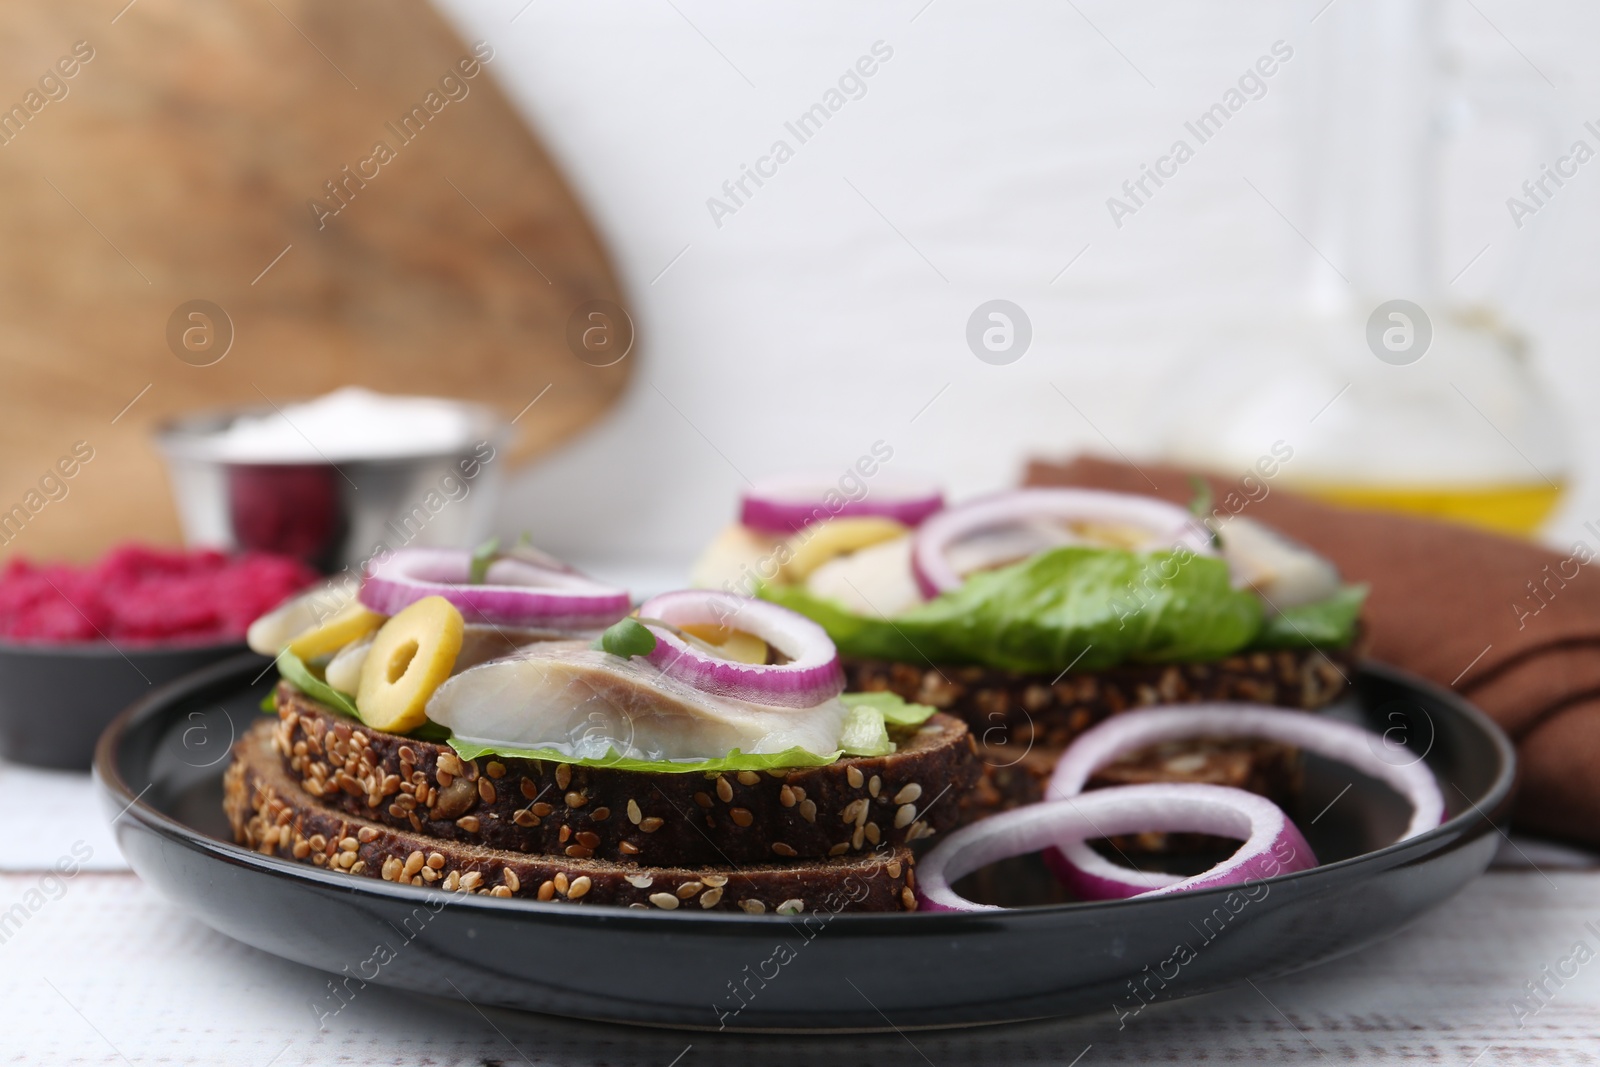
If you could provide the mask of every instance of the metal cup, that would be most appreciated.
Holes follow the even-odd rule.
[[[165,460],[186,543],[226,550],[258,550],[294,556],[327,573],[357,569],[378,552],[411,546],[467,546],[482,540],[488,532],[504,480],[509,425],[486,407],[461,402],[473,433],[457,449],[369,459],[328,455],[322,463],[246,461],[220,455],[216,436],[238,418],[273,414],[271,407],[232,409],[184,416],[158,426],[155,440]]]

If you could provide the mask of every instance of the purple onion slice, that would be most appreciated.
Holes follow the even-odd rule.
[[[813,523],[836,517],[885,517],[914,528],[945,506],[942,491],[933,483],[903,476],[894,478],[881,475],[866,484],[865,493],[858,499],[848,499],[839,487],[839,478],[798,476],[766,479],[753,485],[742,494],[740,520],[743,525],[767,533],[786,537]]]
[[[639,617],[657,637],[656,647],[647,658],[664,672],[708,693],[757,704],[798,708],[813,707],[839,695],[844,689],[844,677],[835,646],[821,626],[797,613],[769,602],[711,590],[682,590],[654,596],[639,607]],[[684,639],[675,631],[684,626],[720,626],[754,635],[782,656],[783,663],[749,664],[722,658]]]
[[[984,819],[952,834],[917,863],[917,896],[922,910],[963,912],[1005,910],[962,898],[951,886],[963,876],[999,860],[1044,850],[1058,842],[1151,831],[1214,833],[1245,840],[1234,856],[1203,873],[1159,888],[1141,890],[1140,896],[1162,895],[1243,883],[1315,866],[1316,860],[1301,834],[1277,806],[1257,795],[1228,787],[1197,784],[1158,783],[1107,788],[1059,800],[1048,800]],[[1090,900],[1123,897],[1120,886],[1099,887],[1088,877],[1073,882],[1073,888]]]
[[[1185,548],[1197,555],[1216,556],[1209,531],[1186,509],[1156,498],[1097,490],[1063,488],[1059,489],[1024,489],[1004,492],[945,509],[924,522],[913,536],[913,567],[920,588],[930,598],[962,586],[968,574],[950,562],[950,549],[965,539],[985,533],[1042,521],[1061,524],[1076,523],[1129,528],[1147,535],[1152,548]],[[1015,561],[1010,555],[968,564],[973,569]],[[1015,552],[1015,538],[996,538],[996,551]],[[1065,530],[1059,543],[1071,543]]]
[[[1092,773],[1123,756],[1153,745],[1198,738],[1264,738],[1315,753],[1390,785],[1411,804],[1413,815],[1400,841],[1424,832],[1443,822],[1445,804],[1436,779],[1421,758],[1397,760],[1379,736],[1357,726],[1310,713],[1251,704],[1211,703],[1141,709],[1114,715],[1079,736],[1070,744],[1057,764],[1045,796],[1052,801],[1096,794],[1082,792]],[[1179,877],[1167,873],[1135,871],[1107,859],[1081,840],[1063,839],[1046,859],[1059,874],[1082,894],[1098,899],[1129,896],[1175,885]]]
[[[459,609],[468,623],[579,630],[608,626],[628,613],[632,601],[627,591],[569,570],[514,556],[499,557],[490,564],[482,584],[468,584],[473,554],[465,550],[438,548],[399,549],[371,566],[358,595],[362,603],[373,610],[390,616],[426,596],[440,595]]]

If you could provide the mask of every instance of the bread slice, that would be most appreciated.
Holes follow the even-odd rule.
[[[1137,751],[1093,773],[1086,788],[1158,782],[1197,783],[1231,786],[1264,796],[1280,806],[1290,803],[1299,791],[1302,776],[1296,748],[1263,738],[1204,738],[1168,743]],[[1063,750],[1036,746],[1002,744],[979,747],[985,771],[971,798],[974,818],[1041,801]]]
[[[233,761],[224,776],[224,807],[237,842],[264,855],[275,855],[333,871],[460,892],[568,903],[623,905],[644,909],[742,911],[748,914],[859,911],[885,912],[915,910],[913,860],[908,847],[887,845],[835,859],[756,866],[677,864],[649,867],[594,858],[528,855],[398,829],[340,810],[307,794],[287,773],[277,747],[279,728],[264,720],[236,742]]]
[[[971,732],[957,717],[937,715],[922,727],[899,731],[897,752],[883,757],[842,759],[826,766],[767,772],[647,773],[516,758],[463,760],[447,746],[371,730],[281,683],[274,741],[291,779],[329,807],[433,838],[519,852],[652,865],[746,864],[831,858],[899,845],[954,828],[966,819],[961,799],[975,786],[982,769]]]
[[[1298,749],[1264,738],[1201,738],[1164,744],[1134,752],[1092,774],[1087,789],[1157,782],[1198,783],[1228,786],[1256,793],[1286,808],[1298,794],[1302,779]],[[1047,786],[1063,751],[1034,746],[1001,744],[979,747],[985,771],[969,802],[969,817],[975,819],[1046,799]],[[1121,835],[1111,838],[1115,850],[1125,854],[1177,854],[1197,852],[1232,852],[1238,845],[1210,835],[1150,832],[1134,835]]]
[[[1006,744],[1061,749],[1091,726],[1117,712],[1140,706],[1209,701],[1238,701],[1312,710],[1333,702],[1345,692],[1359,656],[1359,646],[1338,650],[1280,650],[1240,653],[1214,662],[1167,664],[1123,664],[1100,671],[1046,675],[1014,672],[979,666],[936,666],[861,659],[843,660],[850,691],[890,690],[907,700],[934,706],[967,721],[981,745]]]

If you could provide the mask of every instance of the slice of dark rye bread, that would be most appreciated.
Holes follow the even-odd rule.
[[[1260,738],[1199,738],[1140,750],[1093,773],[1086,786],[1090,790],[1112,786],[1158,782],[1198,783],[1228,786],[1258,794],[1287,810],[1299,792],[1303,775],[1297,748]],[[1047,786],[1063,751],[1028,745],[980,745],[985,771],[969,802],[970,816],[975,819],[1046,799]],[[1177,853],[1235,849],[1221,838],[1200,834],[1153,832],[1112,837],[1114,848],[1124,853]]]
[[[1242,789],[1270,799],[1281,807],[1290,803],[1299,791],[1302,775],[1297,748],[1261,738],[1200,738],[1144,748],[1092,773],[1086,788],[1090,790],[1112,786],[1158,782],[1215,784]],[[1063,750],[1035,746],[1005,744],[980,746],[984,774],[971,796],[970,807],[975,818],[1046,800],[1046,789]]]
[[[975,666],[937,666],[848,658],[843,661],[849,691],[892,691],[907,700],[935,707],[965,719],[981,743],[1063,748],[1086,729],[1117,712],[1141,706],[1210,701],[1237,701],[1311,710],[1330,704],[1344,693],[1361,654],[1359,641],[1349,648],[1325,650],[1303,649],[1248,652],[1205,663],[1157,664],[1125,664],[1098,671],[1064,674],[1058,677]]]
[[[830,765],[777,771],[647,773],[516,758],[461,759],[450,747],[376,731],[337,713],[283,682],[277,690],[278,721],[272,737],[288,775],[310,795],[346,812],[430,837],[512,851],[650,865],[730,865],[833,858],[906,843],[954,828],[969,819],[966,802],[982,771],[972,734],[958,718],[937,714],[923,727],[894,731],[899,749],[889,756],[844,758]]]
[[[679,864],[651,868],[590,858],[526,855],[399,830],[337,809],[308,795],[286,772],[276,747],[274,724],[263,721],[239,739],[224,779],[224,807],[237,842],[253,850],[342,873],[466,893],[570,903],[623,905],[647,909],[739,910],[749,914],[858,911],[886,912],[916,910],[911,849],[892,845],[831,860],[748,866]]]

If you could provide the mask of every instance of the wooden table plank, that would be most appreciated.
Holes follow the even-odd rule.
[[[0,986],[6,1029],[0,1062],[245,1064],[254,1067],[316,1063],[427,1064],[546,1063],[665,1067],[692,1045],[681,1064],[733,1063],[769,1067],[824,1062],[947,1067],[964,1064],[1056,1063],[1105,1064],[1218,1062],[1251,1064],[1414,1063],[1472,1066],[1594,1063],[1600,1048],[1600,962],[1581,967],[1538,1012],[1518,1021],[1509,1004],[1580,941],[1600,950],[1600,892],[1600,872],[1492,872],[1438,911],[1387,943],[1302,974],[1202,998],[1151,1006],[1119,1032],[1115,1014],[977,1030],[803,1039],[644,1030],[490,1010],[368,986],[322,1031],[311,1005],[325,993],[326,976],[227,940],[167,904],[130,874],[84,873],[56,888],[29,874],[0,874],[0,912],[39,888],[42,905],[0,942],[7,966]]]

